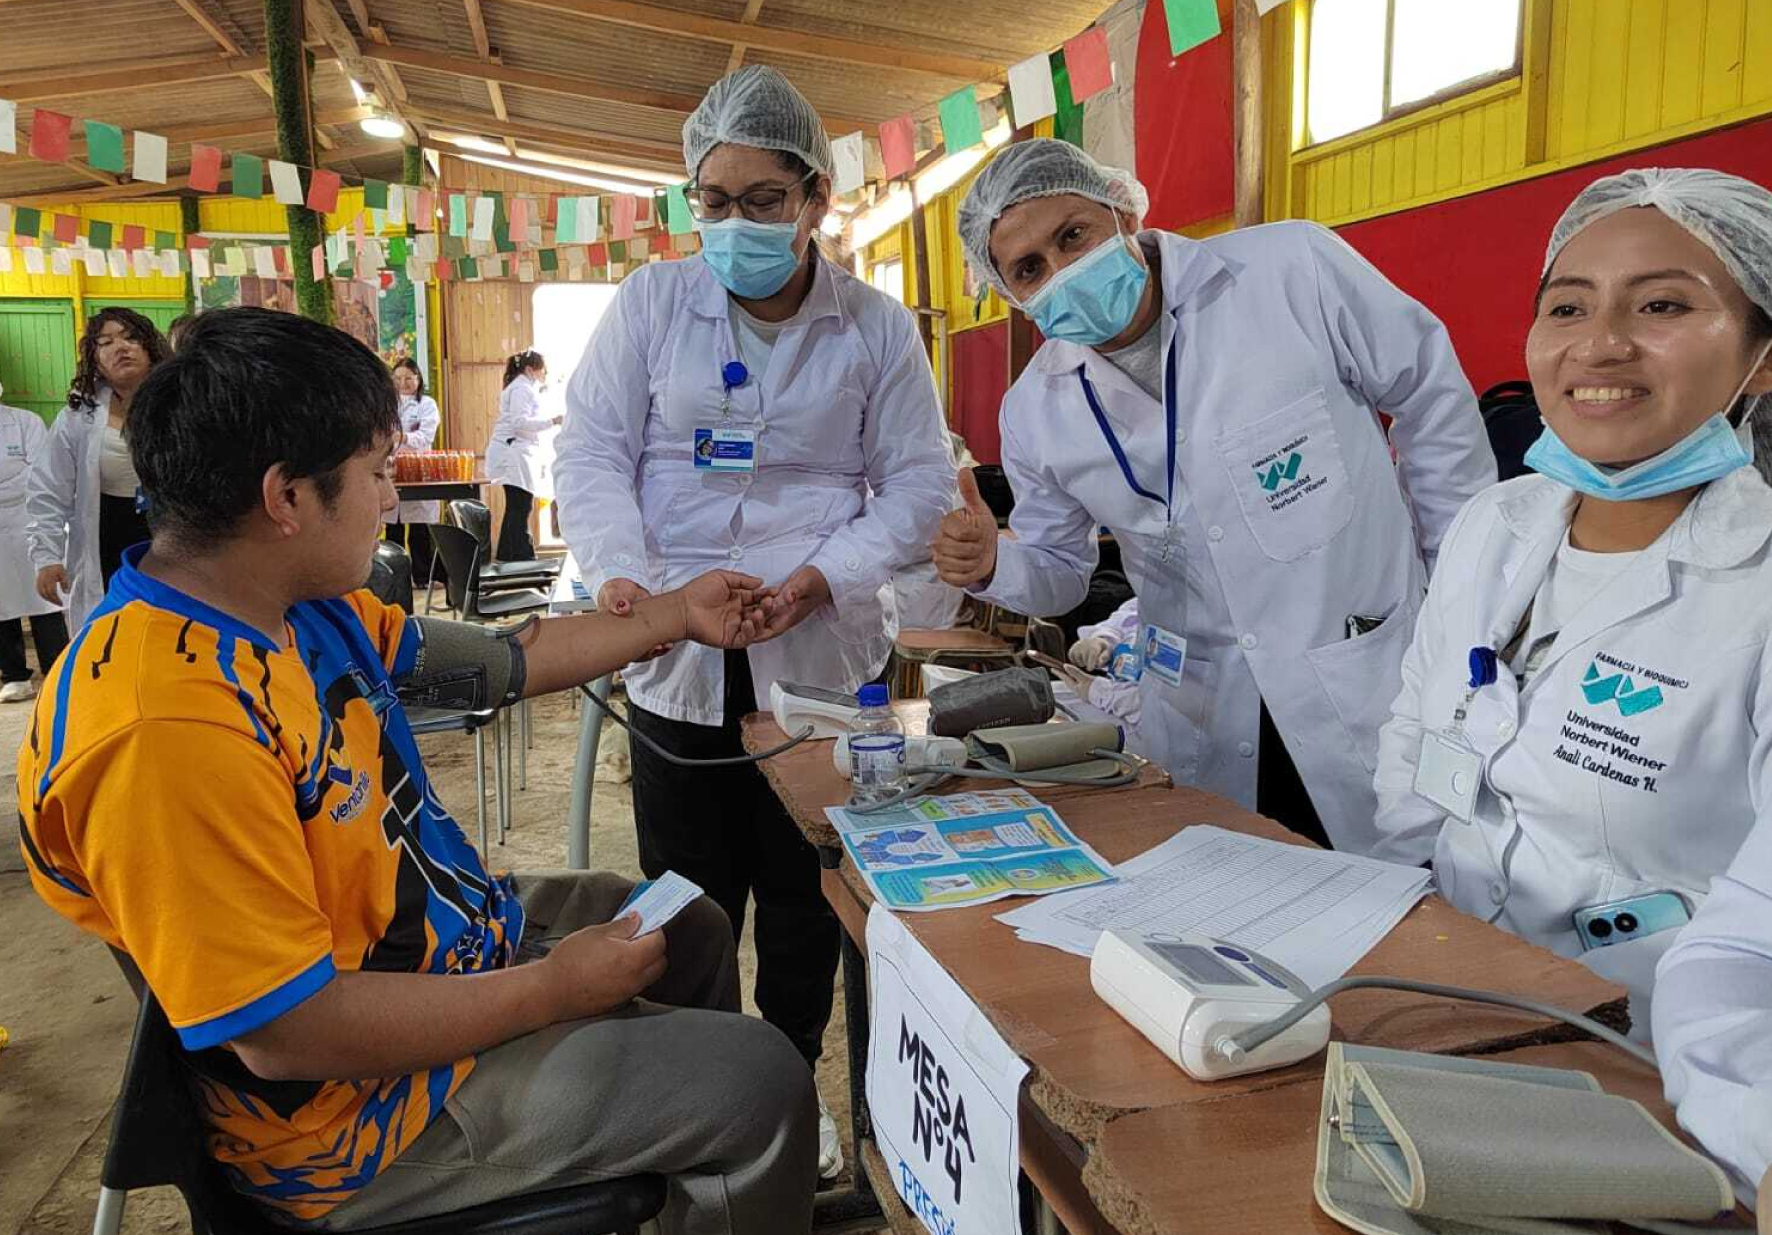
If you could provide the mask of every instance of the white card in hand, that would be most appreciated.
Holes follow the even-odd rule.
[[[673,871],[667,871],[660,879],[639,884],[616,913],[616,919],[630,912],[639,916],[640,924],[635,936],[648,934],[663,927],[683,909],[703,893],[700,887]]]

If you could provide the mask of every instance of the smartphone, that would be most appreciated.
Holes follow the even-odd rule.
[[[1691,921],[1691,910],[1684,898],[1676,892],[1664,890],[1579,909],[1572,916],[1584,951],[1625,943],[1669,929],[1676,929]]]
[[[1036,650],[1029,650],[1026,654],[1034,663],[1051,670],[1064,673],[1076,668],[1066,663]]]

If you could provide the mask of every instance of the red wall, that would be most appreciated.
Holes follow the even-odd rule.
[[[1524,377],[1523,349],[1546,244],[1557,218],[1583,187],[1601,176],[1637,166],[1710,167],[1772,186],[1772,119],[1752,123],[1434,205],[1342,227],[1338,233],[1400,287],[1433,310],[1447,325],[1465,370],[1478,392],[1500,381]]]
[[[969,449],[980,463],[1000,463],[999,405],[1008,388],[1008,323],[1001,321],[990,325],[955,333],[950,336],[950,357],[953,368],[953,427],[965,440]]]

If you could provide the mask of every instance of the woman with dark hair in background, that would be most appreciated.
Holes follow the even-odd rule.
[[[437,405],[426,393],[425,381],[416,361],[410,357],[402,357],[393,365],[393,378],[399,397],[398,412],[402,437],[398,447],[399,452],[422,452],[434,449],[442,415]],[[427,525],[439,521],[440,503],[435,500],[422,501],[402,501],[394,515],[386,524],[386,539],[407,547],[415,583],[425,587],[431,580],[433,549]]]
[[[137,502],[138,482],[125,438],[131,399],[151,369],[169,356],[167,341],[147,317],[126,308],[109,306],[90,317],[80,343],[78,364],[66,405],[50,429],[47,446],[33,465],[27,496],[28,544],[39,596],[53,603],[66,602],[70,629],[77,629],[100,599],[126,548],[149,538],[147,524]]]
[[[546,377],[546,362],[539,352],[527,350],[511,356],[506,363],[499,415],[494,424],[486,452],[487,477],[503,486],[505,506],[495,553],[500,561],[530,560],[536,556],[527,525],[534,502],[540,449],[539,436],[542,430],[559,424],[561,418],[543,415],[540,410],[540,389]]]

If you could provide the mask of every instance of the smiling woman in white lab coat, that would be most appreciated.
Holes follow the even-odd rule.
[[[415,359],[403,356],[393,365],[393,378],[399,398],[398,415],[400,422],[401,438],[397,453],[432,451],[441,426],[441,414],[436,402],[427,395],[423,376]],[[434,552],[428,525],[439,521],[441,503],[435,500],[401,501],[396,511],[386,518],[386,538],[407,547],[414,582],[422,586],[430,583]],[[443,571],[442,563],[438,561],[435,569]]]
[[[1473,395],[1441,324],[1325,229],[1301,222],[1246,229],[1200,242],[1136,226],[1148,199],[1137,182],[1062,141],[1036,140],[1007,146],[979,176],[960,210],[960,231],[973,266],[1035,319],[1048,339],[1007,395],[1001,411],[1002,461],[1015,493],[1014,540],[1002,540],[967,477],[968,507],[945,520],[934,558],[947,581],[1034,616],[1062,615],[1082,601],[1097,560],[1097,528],[1114,532],[1140,605],[1141,645],[1156,646],[1142,677],[1141,731],[1150,753],[1180,781],[1215,791],[1345,850],[1371,846],[1375,741],[1438,541],[1457,508],[1496,475]],[[1388,443],[1376,412],[1395,419]]]
[[[851,692],[881,671],[891,647],[878,593],[897,568],[920,559],[954,494],[954,473],[929,364],[906,308],[821,257],[812,239],[829,205],[832,154],[822,123],[805,98],[777,71],[755,65],[716,82],[684,128],[684,146],[702,254],[642,267],[624,281],[567,388],[567,421],[558,443],[556,476],[563,532],[601,609],[626,614],[638,599],[717,565],[760,576],[779,590],[769,621],[773,640],[730,655],[683,644],[624,674],[636,730],[680,755],[716,759],[743,755],[738,723],[780,679]],[[741,930],[749,898],[756,899],[757,1005],[815,1062],[831,1007],[839,929],[821,895],[817,859],[755,766],[684,771],[636,742],[633,749],[635,807],[642,868],[653,878],[672,867],[701,885]],[[822,1127],[821,1171],[833,1175],[841,1159],[833,1124]]]
[[[65,591],[69,626],[76,631],[100,600],[127,547],[148,539],[147,523],[138,505],[138,485],[126,439],[128,408],[133,395],[152,368],[170,354],[164,338],[150,320],[128,308],[106,306],[89,319],[79,346],[79,358],[67,405],[50,428],[48,445],[31,469],[27,500],[29,554],[36,569],[36,590],[45,600],[54,601]]]
[[[1432,858],[1441,894],[1462,910],[1494,922],[1631,988],[1634,1032],[1646,1036],[1654,964],[1772,800],[1772,491],[1752,465],[1748,420],[1764,417],[1771,387],[1772,193],[1716,171],[1630,171],[1592,184],[1554,229],[1527,349],[1527,366],[1547,429],[1526,460],[1537,472],[1479,494],[1453,524],[1403,668],[1402,688],[1380,740],[1378,855],[1412,863]],[[1757,267],[1744,260],[1743,237],[1755,238]]]
[[[42,420],[32,412],[0,403],[0,702],[19,702],[33,698],[36,692],[25,654],[22,619],[29,617],[40,672],[46,673],[69,639],[60,606],[37,594],[34,571],[24,540],[29,525],[25,507],[30,469],[46,448],[47,432]]]

